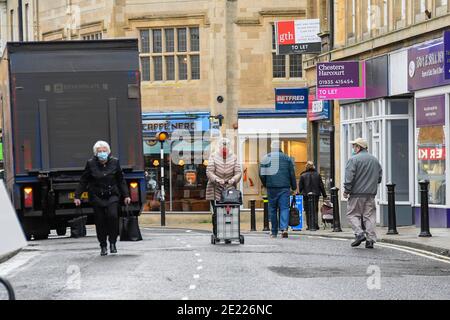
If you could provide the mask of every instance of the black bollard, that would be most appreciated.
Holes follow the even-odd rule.
[[[316,215],[315,200],[316,194],[311,192],[312,193],[308,193],[308,200],[309,204],[308,207],[309,213],[308,211],[310,225],[309,226],[309,231],[318,231],[316,227],[317,223],[316,219],[317,219]]]
[[[264,222],[264,226],[263,231],[270,231],[269,224],[269,213],[268,215],[269,203],[268,198],[266,195],[264,198],[263,196],[264,210],[264,216],[263,218]]]
[[[333,206],[333,232],[342,232],[340,221],[339,199],[338,193],[340,189],[335,187],[331,189],[331,199]]]
[[[395,196],[395,188],[396,184],[390,183],[386,185],[388,190],[388,230],[387,235],[398,235],[398,232],[396,228],[396,217]]]
[[[256,200],[250,200],[250,209],[251,221],[251,231],[257,231],[256,228]]]
[[[430,182],[423,180],[419,182],[420,187],[421,199],[421,232],[419,236],[420,237],[432,237],[431,232],[430,234],[429,219],[429,206],[428,202],[429,194],[428,195],[429,190],[429,186]]]

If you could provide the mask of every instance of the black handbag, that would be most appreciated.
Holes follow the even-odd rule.
[[[80,216],[68,221],[68,224],[70,228],[71,232],[71,236],[72,238],[76,238],[85,237],[87,233],[86,229],[87,217],[88,216],[83,216],[82,210],[80,206],[76,209],[77,210]]]
[[[228,188],[224,189],[221,193],[221,197],[219,203],[222,204],[227,204],[242,205],[242,195],[240,191],[233,187],[232,188]]]
[[[132,242],[144,240],[142,238],[142,237],[139,226],[138,217],[130,214],[128,207],[127,205],[126,208],[126,216],[120,218],[120,241],[134,241]]]
[[[300,225],[300,215],[299,210],[296,205],[296,196],[293,196],[292,199],[291,206],[290,204],[289,219],[289,226],[293,227],[296,226]]]

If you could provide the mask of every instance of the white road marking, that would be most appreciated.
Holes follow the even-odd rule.
[[[423,257],[428,259],[445,263],[450,264],[450,260],[448,257],[421,250],[417,249],[412,250],[411,248],[401,246],[397,245],[393,245],[384,243],[377,243],[376,245],[380,247],[388,248],[408,253],[418,256]]]
[[[5,262],[0,265],[0,275],[2,276],[6,276],[28,263],[29,261],[41,253],[37,252],[20,252],[20,253],[9,260]]]

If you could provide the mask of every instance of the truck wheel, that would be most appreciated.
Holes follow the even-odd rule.
[[[66,234],[67,229],[64,225],[64,227],[58,227],[56,230],[58,236],[65,236]]]

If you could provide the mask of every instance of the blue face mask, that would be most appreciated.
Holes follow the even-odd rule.
[[[98,152],[97,155],[98,159],[102,161],[106,161],[108,158],[108,153],[106,152]]]

